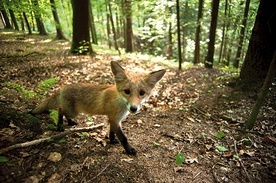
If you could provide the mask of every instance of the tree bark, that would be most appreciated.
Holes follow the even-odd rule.
[[[201,25],[201,21],[203,14],[203,0],[199,0],[198,10],[197,23],[196,32],[195,45],[194,60],[194,64],[196,64],[200,63],[200,39]]]
[[[212,5],[212,14],[210,30],[208,46],[208,50],[207,55],[205,62],[205,67],[208,68],[213,68],[214,54],[214,50],[215,38],[217,23],[218,12],[219,4],[219,0],[213,0]]]
[[[29,36],[30,35],[32,34],[32,31],[28,20],[25,12],[23,12],[23,16],[27,26]]]
[[[89,27],[90,29],[89,23],[90,19],[89,18],[89,0],[72,0],[71,3],[72,3],[73,15],[73,32],[71,48],[71,53],[84,55],[87,54],[91,54],[93,53],[92,44],[91,46]]]
[[[269,67],[270,63],[272,60],[274,52],[276,49],[276,0],[261,0],[258,10],[255,22],[252,32],[248,48],[243,65],[242,66],[240,74],[240,85],[243,85],[243,87],[248,87],[254,85],[259,82],[265,80]]]
[[[9,9],[10,16],[14,26],[15,30],[18,30],[19,32],[19,27],[17,23],[15,15],[13,11],[14,10]]]
[[[133,52],[132,35],[132,19],[131,0],[123,0],[125,1],[124,5],[125,11],[125,49],[127,53],[132,52]]]
[[[178,41],[178,54],[179,64],[178,69],[181,70],[182,70],[182,61],[181,46],[181,40],[180,25],[180,9],[179,0],[177,0],[176,10],[177,12],[177,31],[178,35],[177,33]]]
[[[37,28],[39,32],[40,35],[47,35],[47,34],[44,24],[42,20],[41,13],[38,11],[34,11],[36,23],[37,23]],[[32,0],[32,2],[35,8],[37,9],[39,8],[39,4],[38,0]]]
[[[12,26],[9,20],[7,13],[5,9],[2,9],[1,12],[3,16],[5,23],[5,29],[12,29]]]
[[[50,0],[51,7],[52,9],[52,13],[54,18],[56,30],[56,38],[54,39],[62,40],[66,40],[66,39],[62,31],[61,26],[58,15],[56,7],[55,0]]]
[[[247,24],[247,19],[249,10],[250,0],[246,0],[246,2],[243,18],[241,28],[239,40],[237,52],[235,60],[233,64],[234,67],[237,68],[239,67],[239,65],[241,57],[241,53],[244,40],[246,24]]]

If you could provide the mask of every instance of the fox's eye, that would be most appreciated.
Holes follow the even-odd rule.
[[[130,94],[130,90],[129,89],[125,89],[124,92],[125,94],[129,95]]]
[[[141,96],[145,95],[145,91],[141,90],[139,93],[140,97]]]

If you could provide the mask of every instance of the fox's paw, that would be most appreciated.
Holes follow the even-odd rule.
[[[136,155],[137,154],[137,150],[134,148],[130,146],[129,147],[125,149],[127,154],[132,155]]]
[[[66,120],[68,121],[68,125],[70,126],[74,126],[78,124],[78,123],[70,119]]]
[[[65,131],[64,126],[62,125],[58,125],[57,127],[57,131],[61,132]]]

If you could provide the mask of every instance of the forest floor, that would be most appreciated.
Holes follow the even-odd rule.
[[[66,41],[54,41],[47,36],[32,36],[0,30],[0,152],[6,147],[16,144],[53,136],[60,133],[51,129],[52,119],[46,114],[32,116],[27,113],[42,100],[31,96],[31,91],[36,92],[38,84],[47,79],[57,77],[59,82],[48,92],[47,96],[66,84],[78,82],[101,83],[113,83],[110,67],[110,60],[118,61],[124,68],[134,70],[138,68],[149,71],[165,68],[167,71],[165,77],[159,82],[151,98],[139,113],[134,115],[129,115],[123,123],[123,129],[128,138],[131,145],[136,148],[138,152],[137,156],[126,155],[121,145],[115,145],[109,144],[107,139],[108,125],[106,117],[100,116],[88,117],[82,114],[77,117],[79,124],[75,127],[65,126],[66,130],[70,128],[93,126],[104,122],[104,127],[92,131],[72,133],[58,140],[50,140],[46,142],[10,150],[0,154],[0,182],[173,182],[276,182],[276,92],[276,84],[274,83],[263,107],[262,107],[253,131],[246,133],[242,130],[257,96],[256,90],[246,92],[234,90],[231,86],[238,76],[237,72],[220,69],[208,69],[198,66],[193,66],[180,71],[165,64],[160,64],[152,57],[148,57],[137,54],[131,54],[119,56],[104,49],[94,49],[97,53],[94,57],[86,56],[75,56],[69,54],[70,43]],[[185,157],[185,161],[179,165],[175,164],[177,153],[182,153]]]

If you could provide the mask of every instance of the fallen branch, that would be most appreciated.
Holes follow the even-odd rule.
[[[104,126],[104,123],[102,123],[100,124],[88,127],[78,128],[72,128],[66,131],[53,136],[44,138],[38,139],[31,141],[26,142],[12,145],[8,147],[4,148],[0,150],[0,154],[2,154],[11,150],[13,150],[19,148],[23,148],[28,147],[33,145],[37,145],[44,142],[48,142],[50,141],[59,139],[67,135],[78,132],[91,131],[100,128]]]

